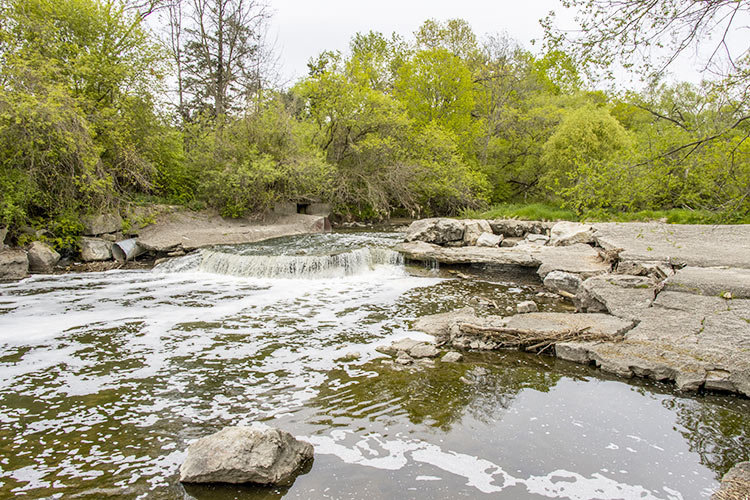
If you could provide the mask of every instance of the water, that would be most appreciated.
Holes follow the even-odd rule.
[[[592,368],[518,352],[470,353],[464,363],[404,369],[384,363],[374,347],[405,336],[428,338],[408,330],[415,317],[473,304],[481,314],[502,313],[519,301],[534,298],[544,310],[563,310],[571,306],[535,294],[540,290],[534,279],[462,270],[460,274],[402,265],[387,249],[399,236],[387,234],[294,237],[260,245],[214,249],[165,264],[152,272],[132,271],[36,277],[0,288],[0,497],[205,499],[256,498],[370,499],[413,498],[607,498],[679,499],[708,498],[718,479],[733,463],[748,458],[750,427],[749,400],[717,395],[688,396],[674,392],[672,386],[607,378]],[[309,470],[287,488],[185,486],[179,484],[176,473],[188,442],[227,426],[258,423],[278,426],[314,443],[317,455]],[[284,278],[270,277],[269,269],[280,270]]]

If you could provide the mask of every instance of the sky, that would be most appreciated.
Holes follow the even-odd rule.
[[[381,0],[377,1],[337,0],[269,0],[273,14],[268,40],[274,41],[284,79],[291,82],[307,74],[307,61],[325,50],[347,50],[351,37],[358,32],[379,31],[387,35],[395,32],[403,36],[411,36],[426,19],[446,20],[453,18],[465,19],[473,28],[478,37],[491,33],[506,32],[526,48],[533,49],[531,39],[541,40],[543,32],[539,22],[551,10],[556,10],[565,20],[565,13],[559,0]]]

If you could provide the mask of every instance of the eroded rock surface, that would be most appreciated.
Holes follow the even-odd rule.
[[[81,259],[85,262],[112,260],[112,242],[100,238],[82,237],[80,241],[80,249]]]
[[[711,500],[745,500],[750,499],[750,461],[745,461],[737,464],[724,475],[721,482],[720,488],[711,498]]]
[[[190,483],[254,483],[267,485],[278,484],[289,484],[304,463],[313,457],[313,446],[305,441],[298,440],[288,433],[277,429],[260,430],[249,427],[228,427],[216,433],[198,440],[188,447],[186,459],[180,468],[180,481]]]
[[[667,278],[665,282],[665,289],[674,291],[713,296],[727,296],[727,298],[750,298],[750,269],[736,268],[713,267],[703,268],[689,266],[676,271],[674,275]],[[750,253],[747,258],[750,259]]]
[[[456,241],[462,241],[464,237],[465,226],[464,222],[455,219],[441,218],[431,218],[427,219],[421,219],[413,222],[407,230],[405,237],[406,242],[419,241],[440,245]]]

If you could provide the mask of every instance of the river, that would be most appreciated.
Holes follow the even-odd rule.
[[[665,384],[611,378],[592,368],[520,352],[466,353],[464,362],[403,367],[386,362],[374,348],[403,337],[430,338],[408,329],[415,317],[474,304],[480,314],[502,314],[521,300],[535,299],[543,310],[570,310],[570,305],[545,295],[533,276],[511,276],[486,270],[450,271],[407,266],[389,249],[400,237],[389,232],[295,236],[258,244],[207,250],[159,265],[154,270],[36,276],[17,283],[0,284],[0,497],[52,498],[257,499],[289,498],[332,499],[454,498],[689,499],[709,498],[724,471],[749,456],[750,406],[747,399],[710,394],[684,395]],[[176,473],[190,442],[228,425],[275,425],[315,445],[314,463],[287,488],[182,486]]]

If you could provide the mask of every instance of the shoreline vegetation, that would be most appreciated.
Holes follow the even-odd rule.
[[[265,5],[228,0],[221,11],[210,8],[211,2],[145,2],[85,0],[8,0],[0,9],[0,226],[6,244],[24,246],[38,239],[67,255],[79,252],[86,216],[126,211],[130,205],[156,200],[195,209],[210,208],[231,219],[267,212],[279,201],[326,202],[340,221],[358,221],[445,216],[496,217],[580,221],[665,219],[676,223],[748,223],[750,212],[750,122],[740,74],[698,83],[668,82],[656,76],[639,90],[615,88],[589,76],[595,62],[558,40],[548,25],[548,43],[535,53],[503,34],[477,35],[465,20],[427,20],[412,34],[356,33],[347,51],[326,51],[310,59],[308,75],[287,87],[273,85],[272,58],[261,36],[271,14]]]

